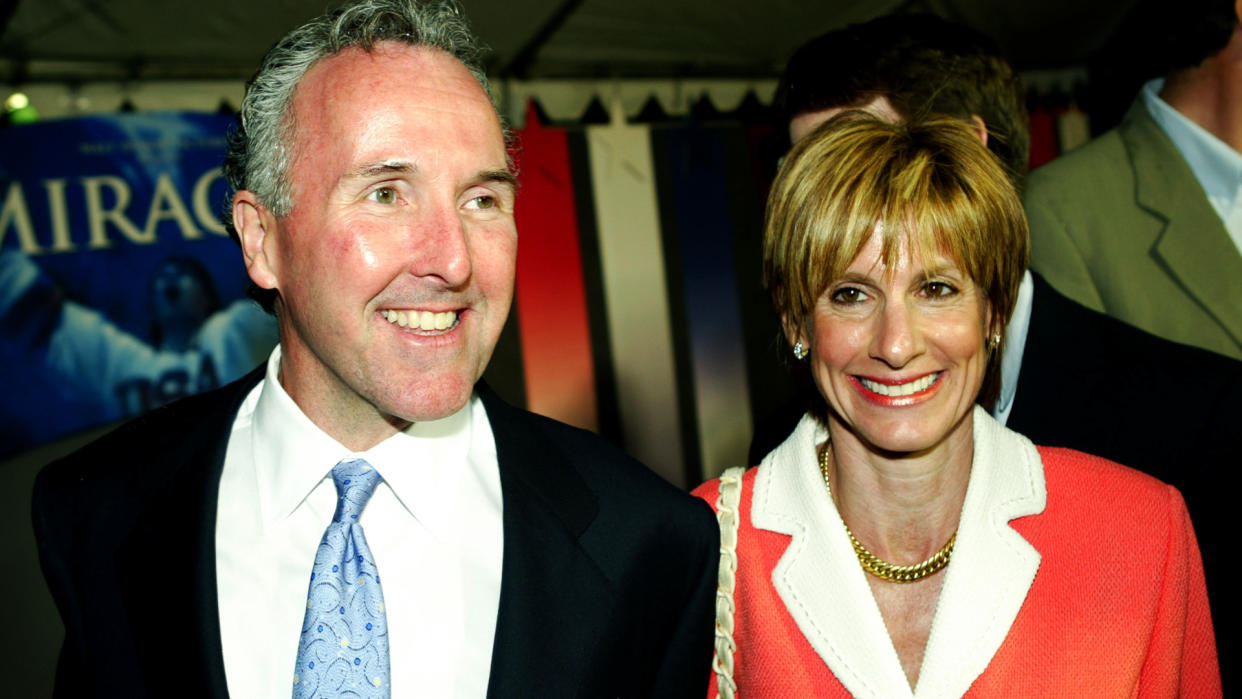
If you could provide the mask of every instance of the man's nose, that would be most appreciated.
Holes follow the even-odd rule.
[[[895,369],[903,367],[925,350],[924,339],[917,312],[906,303],[899,301],[886,303],[876,319],[877,326],[871,349],[872,356]]]
[[[414,253],[411,260],[410,273],[417,277],[437,278],[448,288],[464,287],[469,281],[471,274],[471,260],[468,230],[455,207],[439,207],[415,223],[414,240]]]

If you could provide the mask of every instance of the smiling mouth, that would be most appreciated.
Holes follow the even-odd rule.
[[[438,312],[414,310],[399,310],[387,309],[379,311],[381,315],[391,324],[417,331],[421,334],[441,334],[455,329],[459,322],[457,311]]]
[[[908,396],[923,392],[931,388],[942,376],[944,372],[935,372],[908,382],[896,384],[885,384],[860,376],[856,377],[861,385],[868,390],[879,395],[890,397],[901,397]]]

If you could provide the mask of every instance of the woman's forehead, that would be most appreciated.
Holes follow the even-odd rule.
[[[885,225],[884,221],[878,221],[865,239],[861,239],[851,259],[842,267],[842,271],[876,270],[889,275],[909,267],[918,268],[930,273],[951,268],[960,270],[966,268],[959,254],[953,250],[950,237],[925,229],[918,229],[912,234],[913,225],[903,225],[899,227]]]

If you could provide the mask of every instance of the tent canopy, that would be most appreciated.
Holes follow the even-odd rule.
[[[815,34],[902,9],[926,10],[968,24],[997,40],[1017,67],[1024,70],[1053,69],[1082,65],[1112,31],[1133,0],[1011,2],[1007,0],[833,0],[817,3],[787,0],[719,0],[710,3],[688,0],[462,0],[477,32],[492,49],[488,67],[494,76],[524,80],[578,78],[755,78],[775,76],[794,48]],[[0,78],[11,84],[46,81],[81,82],[100,80],[236,80],[250,77],[264,51],[290,27],[337,3],[323,0],[217,0],[207,3],[184,0],[6,0],[0,4],[0,64]]]

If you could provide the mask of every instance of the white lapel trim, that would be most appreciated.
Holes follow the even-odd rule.
[[[1039,566],[1040,554],[1008,525],[1009,520],[1042,512],[1047,498],[1041,464],[1036,448],[1025,438],[1000,426],[981,408],[974,409],[974,459],[952,563],[947,570],[916,692],[911,692],[876,603],[846,535],[844,525],[820,480],[815,448],[828,434],[811,416],[805,416],[789,439],[765,458],[757,475],[750,518],[755,527],[791,536],[792,541],[771,575],[774,587],[807,640],[840,681],[856,697],[961,697],[988,665],[1016,617]]]
[[[1046,505],[1046,490],[1042,462],[1032,442],[1000,425],[983,408],[974,408],[974,459],[952,563],[948,568],[919,679],[918,697],[961,697],[990,662],[1007,635],[1036,576],[1041,557],[1038,551],[1008,525],[1011,520],[1041,513]]]
[[[751,520],[755,527],[791,536],[791,542],[772,573],[772,584],[806,639],[846,688],[856,697],[895,699],[912,695],[878,609],[845,532],[844,525],[823,484],[816,461],[816,446],[827,438],[827,431],[807,414],[790,437],[763,461],[754,486]]]

